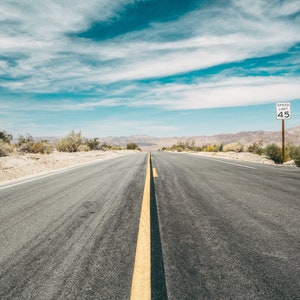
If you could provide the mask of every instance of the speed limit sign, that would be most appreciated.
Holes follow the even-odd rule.
[[[281,103],[277,103],[276,106],[277,107],[276,114],[276,118],[278,119],[282,119],[282,120],[286,119],[290,119],[291,117],[291,107],[289,102],[285,102]]]

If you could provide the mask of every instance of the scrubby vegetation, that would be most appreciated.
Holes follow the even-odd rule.
[[[135,143],[128,143],[126,147],[127,150],[136,150],[141,151],[141,150],[137,144]]]
[[[14,151],[15,148],[18,152],[31,153],[37,153],[48,154],[52,153],[55,149],[60,152],[82,152],[96,150],[106,151],[115,150],[122,150],[126,149],[131,150],[137,150],[142,151],[136,143],[128,143],[126,148],[122,148],[121,146],[117,145],[110,145],[106,143],[100,144],[99,138],[87,138],[83,137],[80,131],[76,132],[73,130],[65,137],[56,141],[56,142],[51,144],[48,140],[41,140],[37,141],[29,134],[23,135],[19,135],[17,140],[16,140],[15,144],[11,144],[13,138],[12,134],[7,133],[6,131],[2,130],[0,133],[0,156],[7,156]]]
[[[4,142],[1,138],[0,141],[0,157],[7,156],[11,153],[13,152],[14,148],[10,143]]]
[[[58,151],[63,152],[72,152],[85,151],[83,146],[84,144],[83,139],[81,135],[81,132],[76,133],[73,129],[71,132],[71,133],[66,136],[66,137],[59,140],[55,143],[55,146]]]
[[[71,133],[64,138],[57,141],[55,144],[56,149],[61,152],[78,152],[83,151],[100,150],[104,151],[115,150],[123,150],[125,149],[120,146],[116,145],[110,145],[104,142],[104,143],[100,145],[100,142],[98,138],[84,138],[81,134],[81,132],[76,133],[75,131],[71,131]],[[141,150],[136,143],[128,143],[126,149],[131,150]]]
[[[5,130],[1,130],[0,133],[0,140],[2,140],[2,142],[7,143],[9,143],[10,144],[13,138],[12,134],[7,133]]]
[[[232,143],[224,145],[222,144],[213,144],[211,145],[207,144],[200,147],[195,145],[195,141],[189,142],[185,142],[179,141],[175,144],[169,147],[162,147],[159,151],[166,151],[183,152],[181,151],[190,152],[188,151],[197,152],[244,152],[248,152],[262,156],[263,155],[268,158],[272,160],[277,164],[282,163],[282,155],[281,148],[275,144],[270,144],[263,147],[263,141],[261,140],[250,145],[246,146],[240,143]],[[284,162],[294,160],[296,165],[300,167],[300,146],[296,146],[292,143],[288,143],[285,150],[285,155]]]
[[[294,159],[295,163],[299,168],[300,166],[300,146],[298,146],[294,148],[292,152],[291,154],[290,152],[291,157]]]
[[[53,152],[53,148],[47,140],[35,141],[33,137],[29,134],[25,135],[27,136],[19,135],[16,145],[19,151],[27,153],[36,153],[49,154]]]
[[[2,130],[0,132],[0,157],[7,156],[11,153],[13,152],[14,148],[11,144],[12,138],[13,138],[12,134],[8,134],[6,131]]]
[[[276,163],[278,164],[281,163],[282,159],[282,155],[281,148],[275,144],[273,143],[268,145],[267,145],[265,149],[265,153],[268,158],[272,160]]]
[[[100,149],[103,151],[116,150],[123,150],[123,148],[117,145],[112,145],[108,144],[105,142],[101,145]]]
[[[242,144],[238,143],[229,143],[231,144],[224,145],[223,148],[223,152],[229,152],[231,151],[236,152],[238,153],[243,151],[244,146]]]
[[[256,142],[255,142],[251,145],[246,148],[248,152],[256,154],[261,155],[264,153],[263,142],[261,139],[260,141]]]

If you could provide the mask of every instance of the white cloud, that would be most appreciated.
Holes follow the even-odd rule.
[[[267,77],[227,78],[214,77],[207,82],[200,82],[191,85],[183,84],[173,84],[157,86],[149,90],[145,90],[143,95],[140,98],[134,105],[139,106],[155,106],[162,107],[166,109],[176,110],[203,109],[208,108],[227,107],[242,106],[271,103],[278,101],[288,101],[300,99],[300,78],[293,78],[289,79],[281,77]]]
[[[125,5],[135,1],[123,0],[92,0],[87,2],[66,0],[62,2],[25,0],[21,2],[17,1],[4,1],[0,4],[1,16],[0,55],[19,58],[13,66],[4,61],[0,63],[0,75],[16,79],[11,81],[2,81],[1,86],[11,91],[29,93],[48,93],[73,92],[101,90],[106,84],[166,76],[188,72],[255,57],[267,56],[285,51],[293,45],[300,42],[300,31],[299,20],[286,17],[299,11],[299,1],[233,1],[233,6],[209,7],[189,13],[178,20],[162,24],[157,22],[145,30],[132,32],[105,42],[97,42],[85,39],[69,38],[67,34],[86,30],[95,21],[104,21],[114,17]],[[149,104],[179,109],[239,105],[272,101],[284,96],[295,98],[299,97],[298,78],[230,78],[230,72],[220,81],[211,80],[211,86],[203,83],[167,86],[162,86],[156,89],[147,86]],[[116,98],[96,103],[86,100],[86,104],[63,105],[61,109],[89,109],[102,105],[117,105],[122,94],[120,90]],[[137,84],[133,89],[139,97],[130,99],[132,82],[130,88],[122,87],[123,94],[129,105],[143,104],[139,95],[144,95],[144,87]],[[180,40],[169,41],[166,37],[175,33],[181,36]],[[265,83],[257,85],[257,81]]]

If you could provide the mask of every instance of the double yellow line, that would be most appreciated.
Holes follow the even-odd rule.
[[[150,220],[150,199],[151,177],[150,161],[151,157],[149,153],[147,163],[147,168],[145,184],[140,218],[139,228],[137,242],[135,261],[133,273],[131,292],[131,300],[151,300],[151,243]]]

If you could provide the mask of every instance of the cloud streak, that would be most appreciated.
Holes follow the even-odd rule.
[[[300,6],[297,0],[275,0],[271,2],[263,0],[227,1],[191,1],[189,8],[178,2],[171,19],[162,18],[169,1],[138,0],[91,0],[87,2],[66,0],[62,2],[51,0],[39,1],[27,0],[25,1],[2,1],[0,5],[1,14],[0,19],[0,72],[1,106],[10,111],[21,109],[20,103],[24,103],[24,110],[61,111],[85,111],[96,110],[102,107],[150,107],[167,110],[187,110],[262,104],[285,100],[300,99],[299,85],[300,81],[299,55],[300,43]],[[140,7],[151,8],[151,4],[162,5],[142,20],[130,20],[135,24],[144,25],[118,29],[117,26],[126,26],[129,12],[134,11],[137,19]],[[104,29],[111,32],[110,37],[102,34]],[[179,8],[184,8],[180,15]]]

